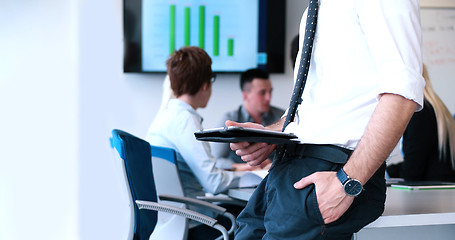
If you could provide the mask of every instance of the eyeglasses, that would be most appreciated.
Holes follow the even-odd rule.
[[[211,83],[214,83],[216,80],[216,74],[213,74],[211,79]]]

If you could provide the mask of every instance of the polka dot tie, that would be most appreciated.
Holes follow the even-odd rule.
[[[299,65],[297,78],[295,84],[288,111],[283,127],[282,132],[288,124],[294,120],[298,106],[302,102],[302,98],[301,98],[306,81],[310,64],[313,43],[316,30],[318,9],[318,0],[310,0],[308,10],[308,14],[307,16],[305,30],[303,46],[301,53],[300,65]],[[284,145],[279,145],[276,150],[275,162],[281,160],[284,154],[285,150]]]

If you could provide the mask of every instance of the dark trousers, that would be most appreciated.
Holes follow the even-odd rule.
[[[352,205],[342,217],[333,223],[325,224],[319,210],[315,192],[314,184],[298,191],[292,185],[302,178],[318,171],[336,171],[343,166],[349,156],[350,152],[338,147],[330,145],[305,145],[311,147],[298,147],[292,151],[287,151],[285,157],[271,169],[268,175],[256,189],[245,208],[237,218],[238,229],[234,238],[240,240],[263,239],[305,239],[334,239],[338,240],[351,239],[353,233],[358,231],[363,227],[378,218],[383,212],[384,208],[386,187],[384,177],[384,164],[364,186],[364,191],[356,197]]]

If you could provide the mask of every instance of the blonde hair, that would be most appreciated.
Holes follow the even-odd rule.
[[[445,105],[433,89],[428,74],[426,66],[424,64],[423,69],[423,76],[425,80],[426,84],[424,90],[424,96],[427,101],[431,104],[434,110],[436,116],[438,133],[438,143],[440,155],[440,158],[450,156],[452,167],[455,170],[455,122],[453,117]]]

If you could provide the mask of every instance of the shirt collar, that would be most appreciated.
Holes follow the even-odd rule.
[[[262,117],[262,124],[268,124],[268,122],[273,122],[274,120],[274,116],[272,112],[272,107],[271,105],[269,111],[265,113]],[[253,120],[252,118],[246,109],[244,105],[241,105],[241,113],[243,117],[247,119],[248,122],[253,122]]]
[[[244,105],[241,105],[241,110],[240,114],[242,115],[243,119],[246,119],[246,122],[253,122],[253,121],[250,115],[246,109]]]

